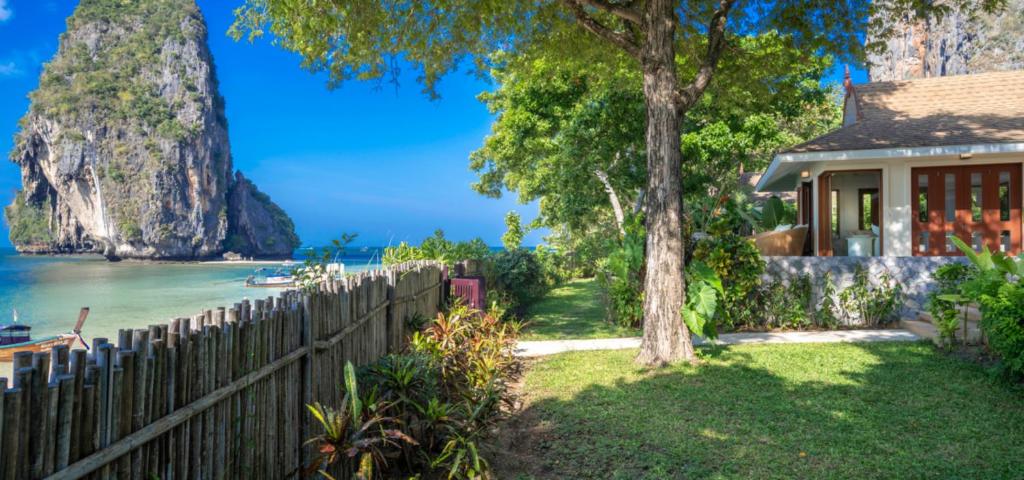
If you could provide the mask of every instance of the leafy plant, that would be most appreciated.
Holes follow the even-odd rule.
[[[546,284],[541,265],[532,251],[519,248],[512,250],[505,250],[494,254],[491,258],[488,267],[492,281],[492,288],[500,292],[506,293],[505,299],[510,303],[509,307],[514,310],[520,310],[537,298],[546,290]]]
[[[762,320],[762,310],[757,302],[751,301],[755,295],[765,269],[765,264],[753,242],[746,238],[732,233],[724,233],[698,242],[694,252],[693,261],[701,261],[711,268],[721,280],[724,291],[723,298],[722,322],[725,327],[732,328],[739,326],[757,326]]]
[[[824,276],[821,297],[819,304],[815,313],[815,320],[818,325],[827,328],[836,328],[839,324],[839,308],[836,297],[837,288],[833,278],[831,272],[826,272]]]
[[[720,315],[722,304],[721,300],[725,293],[721,280],[716,272],[701,261],[692,261],[687,270],[687,297],[681,313],[684,321],[690,331],[705,338],[712,339],[717,338],[716,317]]]
[[[972,268],[958,262],[954,262],[939,267],[932,276],[936,283],[935,288],[929,292],[927,300],[927,307],[940,336],[941,343],[949,349],[955,344],[955,334],[961,323],[958,315],[960,307],[971,303],[971,298],[961,294],[961,287],[972,275]],[[963,325],[966,329],[966,310]],[[963,338],[966,339],[966,330]]]
[[[853,283],[839,293],[839,304],[847,317],[848,323],[874,327],[892,321],[901,308],[903,299],[902,286],[898,284],[887,270],[878,275],[875,283],[869,280],[867,270],[857,264],[853,277]]]
[[[358,234],[343,233],[340,239],[332,240],[331,246],[324,247],[318,254],[315,249],[310,249],[302,265],[293,269],[292,274],[295,278],[296,283],[302,290],[315,290],[323,282],[332,278],[338,273],[330,267],[337,262],[337,258],[344,255],[347,246],[357,238]]]
[[[1024,324],[1021,320],[1024,316],[1024,287],[1018,282],[1007,282],[1000,286],[995,295],[984,294],[980,298],[980,303],[983,307],[983,314],[981,322],[981,327],[986,336],[990,349],[999,356],[1002,369],[1011,377],[1018,378],[1024,375]]]
[[[506,231],[501,238],[503,246],[507,250],[517,250],[521,248],[522,241],[526,233],[521,221],[520,215],[514,211],[509,211],[505,216]]]
[[[443,230],[437,229],[432,236],[425,239],[417,247],[402,241],[398,246],[390,246],[385,248],[382,257],[382,264],[387,265],[392,265],[414,260],[435,260],[447,264],[450,268],[457,262],[465,260],[484,260],[491,254],[490,248],[482,240],[478,238],[468,242],[453,242],[445,237]]]
[[[609,320],[622,326],[631,327],[640,326],[643,316],[643,272],[646,235],[642,217],[634,216],[627,219],[625,226],[625,235],[617,241],[615,247],[604,261],[600,262],[600,272],[598,277],[601,284]]]
[[[400,430],[401,422],[396,418],[384,416],[379,412],[387,411],[387,405],[372,401],[365,401],[360,397],[354,368],[351,362],[346,362],[344,374],[346,392],[340,410],[317,403],[306,407],[323,428],[324,432],[307,441],[317,446],[317,455],[307,468],[307,474],[317,470],[326,475],[323,468],[346,458],[354,463],[356,478],[369,480],[376,477],[376,472],[384,470],[387,464],[387,458],[395,455],[403,443],[415,445],[416,441]]]

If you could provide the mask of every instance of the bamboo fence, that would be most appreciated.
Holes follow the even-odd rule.
[[[361,273],[321,284],[314,292],[290,290],[277,297],[242,302],[144,329],[121,330],[115,343],[96,337],[90,350],[59,347],[49,352],[19,352],[14,355],[12,382],[0,377],[0,480],[37,478],[200,479],[244,478],[254,480],[299,477],[310,453],[303,443],[318,430],[305,406],[315,401],[336,407],[341,400],[343,363],[365,364],[401,348],[410,319],[435,317],[443,301],[443,268],[434,262],[412,262],[385,269]]]

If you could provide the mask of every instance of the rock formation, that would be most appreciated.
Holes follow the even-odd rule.
[[[893,34],[889,36],[881,34],[881,29],[868,39],[868,44],[884,36],[885,52],[868,54],[869,74],[871,81],[882,81],[1024,69],[1024,0],[1008,0],[1005,9],[996,14],[980,14],[973,18],[959,11],[954,11],[942,18],[925,21],[912,21],[906,20],[883,26],[892,30]]]
[[[20,251],[39,253],[103,253],[110,258],[198,259],[216,256],[234,246],[253,256],[288,256],[299,243],[290,218],[240,174],[234,175],[225,114],[209,49],[205,22],[193,0],[82,0],[68,21],[56,56],[44,68],[38,89],[30,95],[31,108],[23,119],[10,158],[21,167],[23,188],[5,212],[12,242]]]

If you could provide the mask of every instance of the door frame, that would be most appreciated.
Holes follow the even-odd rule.
[[[817,249],[817,256],[834,256],[834,251],[831,239],[831,202],[832,178],[833,174],[850,173],[876,173],[878,177],[879,231],[879,256],[885,256],[885,211],[884,194],[885,188],[884,183],[885,177],[883,168],[869,168],[865,169],[824,170],[818,177],[818,210],[816,215],[818,244]]]

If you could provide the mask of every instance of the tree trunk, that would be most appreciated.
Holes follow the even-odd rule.
[[[643,84],[647,114],[646,137],[648,173],[646,223],[647,227],[643,339],[637,362],[647,365],[660,365],[679,360],[695,361],[695,357],[689,331],[682,321],[680,312],[685,300],[684,267],[684,245],[682,240],[681,129],[683,115],[676,103],[677,80],[673,37],[677,21],[673,10],[675,3],[669,0],[650,0],[645,4],[644,21],[645,37],[641,53]]]

